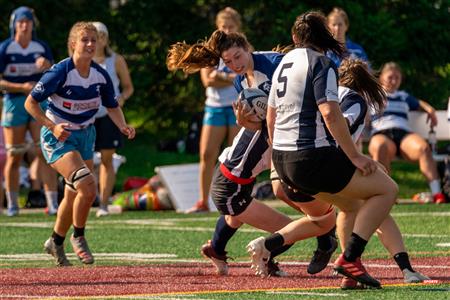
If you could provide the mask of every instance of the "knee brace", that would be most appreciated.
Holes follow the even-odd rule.
[[[332,214],[335,214],[335,209],[333,205],[330,205],[329,209],[321,216],[313,216],[307,215],[307,218],[312,221],[316,222],[321,221],[325,219]]]
[[[26,153],[28,149],[28,145],[26,144],[18,144],[12,145],[9,144],[5,145],[6,152],[13,156],[25,154]]]
[[[89,169],[85,166],[82,167],[76,170],[69,175],[69,178],[66,179],[66,184],[69,189],[74,192],[76,192],[77,188],[82,181],[86,179],[91,175],[92,175]]]

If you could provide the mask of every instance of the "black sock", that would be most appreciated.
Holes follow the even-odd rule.
[[[74,230],[73,237],[76,238],[82,236],[84,236],[84,233],[85,227],[78,228],[78,227],[73,226]]]
[[[323,235],[316,237],[318,244],[317,248],[321,250],[326,251],[330,250],[332,247],[332,240],[333,238],[336,239],[335,233],[336,227],[333,227],[330,231]]]
[[[395,254],[393,257],[396,262],[401,270],[407,269],[411,271],[411,272],[415,272],[412,267],[410,263],[409,257],[407,253],[405,252],[402,252]]]
[[[276,249],[283,246],[284,244],[284,239],[282,235],[278,233],[274,233],[269,237],[265,239],[265,248],[269,251],[271,252]]]
[[[344,252],[344,257],[347,261],[352,262],[354,262],[357,258],[361,256],[364,251],[366,245],[367,245],[368,241],[365,240],[359,236],[355,233],[352,233],[346,248]]]
[[[277,256],[285,252],[291,247],[292,247],[292,243],[291,245],[285,245],[277,248],[271,251],[270,259],[272,259]]]
[[[214,234],[212,239],[211,244],[216,253],[222,255],[226,253],[225,249],[228,242],[232,237],[238,229],[239,228],[234,228],[229,226],[226,222],[225,217],[224,215],[221,215],[217,221]]]
[[[63,244],[65,239],[65,237],[63,236],[61,236],[54,231],[53,230],[52,237],[52,238],[55,244],[59,246]]]

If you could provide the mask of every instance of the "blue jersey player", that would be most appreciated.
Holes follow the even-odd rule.
[[[94,24],[87,22],[77,22],[70,31],[68,42],[70,57],[53,66],[49,71],[45,73],[33,89],[26,101],[25,106],[27,110],[43,127],[41,131],[41,145],[42,151],[48,163],[65,178],[66,184],[64,197],[59,208],[56,222],[52,236],[44,244],[45,250],[55,258],[57,265],[64,266],[71,265],[64,252],[64,239],[71,225],[73,225],[74,232],[70,239],[74,250],[81,262],[85,264],[92,264],[94,260],[84,235],[85,228],[89,210],[96,196],[96,188],[95,179],[92,173],[93,167],[93,156],[95,137],[95,129],[93,125],[96,113],[101,105],[107,108],[109,115],[121,132],[130,138],[134,137],[135,133],[134,129],[126,124],[123,114],[114,96],[114,91],[110,77],[104,69],[93,61],[95,53],[98,34]],[[48,100],[49,104],[45,112],[40,108],[39,103]]]
[[[7,215],[12,216],[18,215],[19,168],[23,155],[28,150],[28,146],[25,142],[25,137],[28,129],[30,131],[34,146],[39,146],[39,126],[24,108],[24,103],[27,96],[44,71],[50,67],[53,59],[50,49],[46,43],[36,38],[36,19],[31,8],[22,6],[12,12],[10,20],[10,30],[11,36],[0,44],[0,70],[1,76],[0,87],[4,94],[3,101],[2,122],[7,152],[7,158],[5,168],[5,180],[6,194],[8,206]],[[46,165],[39,150],[36,160],[45,188],[49,214],[55,214],[57,205],[57,187],[56,174],[50,167]]]

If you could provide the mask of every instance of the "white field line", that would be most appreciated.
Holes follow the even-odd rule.
[[[115,225],[120,224],[122,225],[127,224],[133,224],[119,227],[113,226],[108,227],[110,228],[127,230],[134,229],[141,229],[149,226],[152,229],[172,231],[180,231],[187,232],[185,231],[198,232],[214,232],[214,227],[196,227],[176,226],[177,224],[171,221],[143,220],[136,219],[136,220],[119,221],[115,222],[111,221],[106,221],[102,222],[102,225],[110,223]],[[53,222],[9,222],[0,224],[3,227],[35,228],[53,228]],[[404,237],[427,238],[448,238],[450,235],[427,234],[401,233]],[[242,228],[238,231],[243,232],[251,233],[258,232],[266,232],[262,230],[254,228]],[[93,221],[88,223],[87,228],[91,229],[97,226],[98,222]]]
[[[175,254],[151,253],[95,253],[95,258],[99,261],[122,260],[146,262],[177,263],[193,263],[210,264],[210,262],[203,259],[178,259]],[[0,260],[32,261],[49,260],[54,260],[50,255],[41,253],[30,253],[28,254],[4,254],[0,255]],[[395,264],[385,264],[365,263],[366,266],[373,268],[389,269],[393,268],[395,269],[399,267]],[[281,264],[289,266],[308,266],[310,262],[292,261],[281,261]],[[450,269],[450,266],[442,265],[437,266],[423,265],[414,265],[414,268],[431,269],[429,268],[442,269]],[[249,260],[239,260],[232,263],[234,265],[249,265]],[[74,259],[76,258],[75,253],[68,253],[67,256]],[[330,262],[329,266],[334,266]]]
[[[349,294],[343,293],[329,293],[309,292],[305,292],[297,291],[299,292],[291,291],[293,292],[277,291],[269,291],[271,292],[266,292],[266,294],[275,294],[280,295],[278,294],[292,295],[296,295],[313,296],[332,297],[345,297],[349,296]]]

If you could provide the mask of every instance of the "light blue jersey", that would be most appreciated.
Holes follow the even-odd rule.
[[[91,63],[89,74],[87,78],[81,77],[74,65],[72,58],[68,58],[55,65],[45,73],[33,89],[31,95],[36,101],[41,102],[49,99],[49,104],[45,115],[56,124],[67,122],[71,124],[74,128],[83,128],[93,123],[95,119],[95,115],[101,105],[110,108],[118,107],[118,103],[115,98],[113,85],[109,76],[103,68],[94,62]]]

